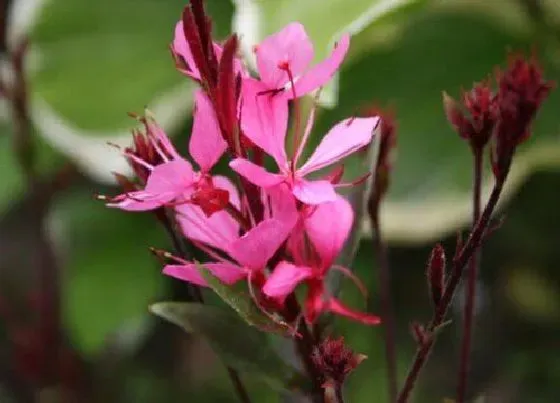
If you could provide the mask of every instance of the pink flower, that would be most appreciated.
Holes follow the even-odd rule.
[[[290,162],[285,151],[285,140],[288,116],[288,107],[283,96],[257,95],[258,86],[254,80],[245,80],[244,87],[246,103],[244,107],[246,111],[242,125],[245,135],[255,144],[275,159],[280,173],[269,173],[263,168],[246,159],[238,158],[232,161],[230,165],[235,171],[257,186],[267,188],[282,183],[287,183],[296,198],[305,204],[317,204],[336,200],[337,196],[332,183],[327,180],[306,180],[307,175],[337,162],[370,143],[379,118],[349,118],[338,123],[328,132],[312,155],[302,166],[298,168],[298,161],[307,141],[312,127],[314,117],[311,113],[303,138]],[[250,104],[253,99],[255,104]]]
[[[223,208],[220,204],[227,204],[227,194],[214,187],[210,171],[228,146],[221,136],[214,112],[207,96],[200,90],[195,95],[195,107],[193,128],[189,146],[189,152],[200,168],[199,172],[194,171],[191,164],[177,153],[170,141],[161,128],[154,124],[150,139],[164,162],[158,165],[154,166],[129,154],[129,158],[135,158],[136,163],[143,164],[150,172],[143,190],[124,193],[113,198],[108,206],[130,211],[143,211],[155,209],[167,205],[174,205],[192,202],[199,204],[209,215]]]
[[[326,295],[325,279],[329,270],[333,267],[357,281],[348,269],[333,264],[350,232],[353,220],[353,210],[349,203],[341,197],[334,201],[311,207],[312,211],[304,220],[299,230],[290,243],[290,250],[295,262],[281,261],[267,280],[262,290],[264,294],[272,298],[282,300],[294,290],[299,283],[306,283],[308,290],[305,306],[305,318],[310,323],[314,322],[318,315],[325,310],[346,316],[352,319],[371,325],[380,323],[379,317],[355,311],[349,308],[336,298]],[[306,247],[305,235],[313,246],[313,251]]]
[[[270,189],[265,198],[267,207],[265,219],[240,237],[240,224],[225,211],[221,211],[209,217],[204,214],[199,207],[189,204],[181,205],[176,208],[178,220],[184,235],[202,250],[216,261],[202,264],[222,281],[227,284],[232,284],[246,277],[251,281],[263,278],[263,271],[270,259],[284,242],[292,230],[297,220],[298,214],[293,196],[281,186]],[[201,275],[195,263],[177,259],[179,264],[167,265],[164,269],[164,273],[173,277],[199,285],[206,286],[206,282]],[[237,188],[226,178],[217,175],[214,179],[216,186],[228,191],[234,208],[240,209],[240,202]],[[229,255],[224,259],[223,254]]]
[[[314,56],[313,46],[302,24],[298,23],[290,23],[280,31],[266,38],[254,49],[257,61],[257,67],[260,77],[261,91],[287,89],[293,84],[295,87],[288,91],[288,96],[293,98],[302,96],[322,86],[330,80],[341,64],[349,48],[349,34],[344,34],[330,56],[310,69],[309,66]]]

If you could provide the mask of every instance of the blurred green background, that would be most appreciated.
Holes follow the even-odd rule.
[[[60,307],[64,343],[74,356],[63,363],[63,372],[73,374],[80,402],[236,402],[222,365],[202,338],[187,334],[147,313],[151,302],[178,298],[185,293],[182,285],[161,275],[159,262],[149,253],[148,247],[171,248],[167,235],[151,216],[106,209],[93,194],[115,194],[110,171],[127,172],[125,163],[107,141],[126,145],[133,122],[125,113],[149,107],[184,152],[190,130],[191,84],[175,70],[168,47],[186,0],[54,0],[44,1],[12,0],[8,5],[7,45],[13,47],[24,34],[31,38],[28,56],[29,101],[40,186],[28,189],[14,155],[12,123],[7,102],[0,103],[0,306],[2,337],[0,347],[0,402],[50,401],[44,382],[21,378],[13,368],[15,353],[33,344],[32,333],[13,332],[45,316],[38,293],[47,288],[39,274],[45,261],[45,238],[60,274]],[[560,80],[560,1],[546,0],[206,0],[217,38],[222,39],[235,29],[247,47],[291,21],[302,21],[316,45],[316,59],[324,57],[339,32],[352,32],[351,50],[335,83],[325,90],[324,105],[315,133],[319,136],[335,121],[374,105],[394,108],[399,126],[399,147],[389,199],[383,207],[382,222],[389,251],[398,326],[399,369],[403,377],[415,347],[407,327],[412,320],[428,321],[431,310],[425,283],[425,261],[434,242],[440,240],[452,254],[456,231],[468,227],[471,172],[469,150],[447,124],[440,104],[443,89],[454,96],[504,65],[509,51],[537,52],[549,79]],[[534,125],[534,136],[521,148],[504,197],[504,223],[483,249],[473,362],[472,400],[488,402],[556,402],[560,393],[560,277],[557,266],[560,259],[559,163],[560,159],[560,93],[552,92]],[[369,357],[350,378],[346,390],[349,402],[383,402],[386,395],[381,330],[335,319],[334,334],[344,335],[349,345]],[[461,320],[461,296],[458,296],[451,323],[442,334],[422,380],[418,402],[439,402],[454,395]],[[369,311],[378,312],[376,264],[371,240],[365,237],[352,267],[372,293]],[[244,376],[255,402],[281,402],[280,395],[252,377]],[[341,297],[358,307],[365,305],[358,293],[345,285]],[[26,353],[24,362],[41,362],[35,355]],[[79,169],[66,176],[68,160]]]

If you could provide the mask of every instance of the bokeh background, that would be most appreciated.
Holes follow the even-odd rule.
[[[171,248],[165,232],[151,216],[106,209],[93,195],[114,193],[111,171],[128,172],[122,157],[107,142],[126,145],[135,122],[126,115],[128,111],[141,112],[147,105],[184,151],[189,134],[192,85],[175,70],[168,47],[186,0],[2,0],[2,78],[10,83],[9,54],[25,37],[29,37],[25,74],[37,180],[28,184],[18,162],[9,102],[0,100],[0,402],[55,401],[100,402],[235,402],[224,368],[206,342],[148,314],[151,302],[183,298],[184,286],[160,275],[161,264],[149,253],[148,246]],[[372,106],[392,107],[398,120],[399,144],[391,190],[383,209],[382,224],[389,247],[393,296],[397,310],[399,370],[403,377],[415,347],[407,326],[413,320],[428,321],[431,309],[425,282],[425,262],[434,243],[441,240],[451,254],[457,231],[465,231],[469,222],[470,158],[468,148],[449,127],[441,108],[442,89],[454,96],[503,67],[509,51],[537,52],[548,78],[560,80],[560,1],[546,0],[206,0],[218,39],[238,31],[246,48],[290,21],[302,21],[316,45],[316,59],[324,57],[339,32],[353,32],[352,47],[335,85],[326,88],[316,134],[323,133],[332,122]],[[545,104],[534,127],[534,135],[519,151],[502,206],[503,224],[483,248],[477,310],[471,398],[479,402],[557,402],[560,395],[560,209],[560,137],[560,93],[555,91]],[[345,336],[349,345],[369,357],[351,377],[346,390],[349,402],[384,402],[386,394],[381,330],[335,319],[333,334]],[[462,303],[460,294],[455,303],[451,324],[445,328],[422,380],[418,402],[441,402],[454,395]],[[352,268],[364,280],[372,295],[367,308],[378,311],[376,262],[367,230]],[[247,374],[246,379],[255,402],[281,402],[280,394]],[[358,307],[365,303],[353,287],[344,285],[341,297]],[[56,394],[57,375],[73,393]]]

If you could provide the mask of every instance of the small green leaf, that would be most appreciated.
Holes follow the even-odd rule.
[[[213,291],[226,303],[235,310],[246,323],[263,331],[274,333],[281,335],[291,335],[292,330],[289,325],[280,320],[274,321],[259,309],[248,294],[233,287],[224,284],[208,270],[199,265],[199,269]]]
[[[239,371],[250,373],[264,380],[272,387],[278,390],[293,389],[300,376],[278,356],[266,334],[246,325],[240,318],[231,311],[195,303],[160,302],[150,306],[151,312],[183,328],[186,332],[199,334],[207,340],[215,351],[223,360],[225,364]]]

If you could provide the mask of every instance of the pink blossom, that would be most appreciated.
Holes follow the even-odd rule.
[[[263,221],[242,236],[235,239],[226,244],[221,241],[216,245],[227,250],[229,258],[223,258],[219,255],[213,254],[217,261],[208,262],[203,264],[210,272],[226,284],[232,284],[244,278],[251,281],[253,276],[261,275],[268,262],[284,242],[289,233],[289,228],[281,221],[274,219],[268,219]],[[178,264],[171,264],[164,267],[163,273],[181,280],[202,286],[207,286],[207,282],[202,276],[196,263],[181,260]],[[214,229],[219,229],[218,225]]]
[[[255,185],[266,188],[282,183],[287,183],[296,198],[305,204],[318,204],[335,200],[337,196],[332,183],[327,180],[307,180],[307,175],[337,162],[370,143],[379,118],[349,118],[338,123],[329,131],[311,156],[302,166],[298,167],[298,160],[305,146],[311,131],[314,117],[312,112],[303,137],[293,158],[289,162],[285,149],[285,143],[288,115],[287,104],[282,96],[259,95],[257,81],[248,79],[244,81],[245,101],[244,108],[246,112],[242,124],[246,136],[275,160],[279,169],[279,173],[269,173],[263,168],[246,159],[238,158],[230,163],[231,168]]]
[[[189,145],[190,154],[199,167],[201,171],[194,171],[191,163],[179,155],[161,128],[154,123],[150,139],[158,151],[164,163],[154,166],[145,161],[136,160],[136,162],[144,165],[150,172],[144,190],[124,193],[112,199],[108,206],[130,211],[143,211],[155,209],[167,205],[175,205],[192,202],[198,203],[208,215],[220,210],[220,206],[215,206],[216,202],[223,204],[224,196],[227,204],[227,196],[216,190],[209,172],[224,152],[227,146],[221,135],[211,103],[205,94],[200,90],[195,93],[195,107],[193,128]]]
[[[265,198],[265,203],[267,210],[265,219],[240,237],[240,224],[225,211],[221,211],[209,217],[197,206],[190,204],[181,205],[176,208],[178,221],[185,236],[217,261],[203,265],[225,283],[229,285],[246,277],[252,280],[261,277],[269,259],[273,256],[284,242],[292,230],[298,218],[298,214],[293,196],[282,185],[269,189]],[[206,285],[206,281],[202,277],[196,264],[180,260],[179,264],[167,265],[164,270],[165,274],[199,285]],[[234,208],[240,209],[240,200],[236,187],[226,178],[217,175],[214,179],[216,186],[228,191]],[[223,254],[229,256],[224,259]]]
[[[310,68],[309,66],[314,56],[313,46],[302,24],[295,22],[289,24],[280,31],[264,39],[254,50],[256,54],[257,66],[260,77],[261,91],[287,89],[293,84],[294,88],[288,91],[288,96],[293,98],[302,96],[322,86],[330,80],[341,64],[349,48],[349,34],[343,35],[330,56],[318,64]]]
[[[379,324],[379,318],[375,316],[353,310],[334,297],[326,295],[325,280],[328,272],[332,267],[351,277],[356,281],[349,270],[343,267],[332,265],[340,252],[351,230],[353,219],[353,210],[349,203],[340,196],[334,201],[307,208],[312,211],[304,219],[290,244],[290,250],[295,262],[281,261],[267,280],[262,290],[265,295],[281,300],[294,291],[298,284],[306,283],[308,291],[305,304],[305,318],[311,324],[322,311],[330,311],[370,325]],[[305,235],[313,246],[313,251],[306,247]]]

